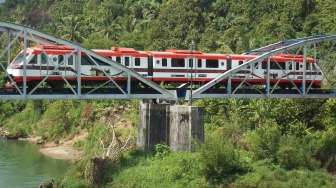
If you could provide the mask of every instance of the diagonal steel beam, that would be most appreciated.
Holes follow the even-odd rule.
[[[171,92],[163,88],[162,88],[157,84],[152,81],[145,78],[138,73],[110,59],[104,57],[98,54],[91,50],[83,48],[81,45],[62,39],[34,30],[25,26],[10,23],[4,22],[0,22],[0,28],[10,28],[11,30],[24,31],[25,31],[32,34],[32,35],[37,36],[46,40],[46,41],[50,41],[59,44],[65,45],[75,49],[79,49],[82,52],[88,55],[96,58],[108,64],[114,68],[118,70],[121,70],[129,74],[130,76],[135,78],[142,82],[163,95],[165,97],[164,98],[176,100],[176,96]]]
[[[193,92],[195,97],[200,97],[201,94],[215,85],[220,82],[227,78],[231,75],[236,73],[240,70],[241,70],[247,65],[251,65],[257,62],[268,58],[275,54],[291,49],[302,46],[321,42],[328,41],[336,40],[336,35],[331,35],[327,36],[323,36],[314,38],[311,38],[294,43],[286,46],[264,53],[261,55],[242,64],[235,68],[225,72],[214,79]]]

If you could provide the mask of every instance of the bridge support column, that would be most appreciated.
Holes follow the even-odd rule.
[[[172,150],[177,151],[191,151],[195,142],[204,142],[204,112],[203,108],[191,106],[173,105],[172,107],[168,104],[154,104],[143,102],[140,105],[140,122],[138,128],[137,143],[137,147],[146,151],[152,150],[156,144],[165,144],[170,146]]]
[[[156,144],[165,144],[169,143],[169,104],[152,104],[148,102],[140,102],[140,122],[138,126],[137,143],[137,147],[146,151],[152,150]]]
[[[193,145],[197,142],[204,142],[204,112],[203,108],[198,107],[194,106],[184,106],[176,105],[170,107],[170,132],[169,145],[173,151],[190,151],[193,149]]]

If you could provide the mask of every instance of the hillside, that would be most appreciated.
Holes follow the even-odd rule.
[[[61,142],[71,139],[82,132],[88,132],[86,139],[74,143],[74,147],[84,152],[82,160],[76,163],[62,179],[58,180],[59,187],[88,187],[99,184],[103,187],[288,187],[336,187],[336,115],[336,100],[239,100],[235,99],[215,100],[196,100],[196,105],[206,107],[206,143],[200,144],[194,153],[173,153],[166,146],[158,145],[155,152],[150,154],[135,150],[134,145],[139,101],[0,101],[0,126],[17,135],[24,136],[41,136],[45,142]],[[0,6],[0,20],[24,24],[50,34],[81,43],[88,48],[109,48],[113,46],[132,47],[141,50],[161,50],[171,48],[188,49],[192,40],[196,41],[197,49],[207,52],[228,52],[239,53],[277,41],[290,38],[297,38],[311,35],[336,33],[336,5],[334,0],[258,0],[111,0],[8,0]],[[331,58],[324,66],[333,85],[335,79],[334,72],[335,60]],[[336,57],[335,45],[322,47],[332,57]],[[117,141],[112,148],[116,153],[109,150],[113,133]],[[120,149],[126,143],[126,149]]]

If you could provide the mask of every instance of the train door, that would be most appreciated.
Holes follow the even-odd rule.
[[[151,77],[153,76],[153,56],[149,56],[148,59],[148,76]]]
[[[48,72],[50,71],[48,71],[50,63],[49,62],[50,60],[48,55],[44,53],[41,53],[40,68],[40,75],[44,76],[48,75]]]
[[[191,78],[191,77],[193,78],[197,77],[196,76],[195,72],[196,74],[195,67],[194,58],[188,58],[188,67],[189,71],[187,72],[189,72],[188,77]]]
[[[230,59],[227,59],[227,70],[233,69],[232,68],[232,59],[228,58]]]
[[[66,65],[64,69],[66,77],[67,76],[71,76],[75,75],[75,69],[76,71],[75,64],[75,57],[76,56],[67,54],[66,57]]]
[[[50,55],[49,58],[49,64],[47,70],[47,74],[50,75],[58,75],[59,73],[59,56],[57,55]]]
[[[286,65],[287,65],[286,74],[288,74],[288,78],[290,79],[294,79],[294,74],[292,74],[293,71],[295,67],[294,68],[294,64],[291,60],[290,62],[287,62]]]
[[[129,56],[125,56],[124,58],[123,65],[127,67],[130,67],[131,59],[131,57]]]

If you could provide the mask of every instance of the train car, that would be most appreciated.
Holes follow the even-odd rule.
[[[156,82],[177,83],[184,83],[189,82],[191,78],[197,82],[207,82],[215,78],[219,75],[248,61],[256,57],[255,55],[222,54],[212,53],[205,53],[200,51],[180,50],[171,49],[164,51],[138,51],[132,48],[122,48],[114,47],[110,49],[94,49],[95,52],[103,56],[134,70],[143,76]],[[47,76],[46,82],[52,86],[60,86],[63,82],[63,76],[70,82],[75,82],[79,73],[81,76],[82,84],[96,84],[101,81],[105,81],[109,79],[106,75],[110,76],[119,81],[126,80],[126,76],[117,71],[106,63],[82,53],[80,59],[81,65],[80,70],[76,65],[77,57],[73,52],[74,50],[65,46],[44,45],[26,49],[27,57],[27,70],[26,72],[28,85],[33,85],[39,82]],[[303,56],[290,54],[278,54],[270,58],[270,80],[272,84],[276,83],[281,87],[287,87],[293,83],[300,85],[303,79]],[[265,83],[265,76],[267,68],[267,62],[258,62],[241,70],[231,78],[233,83],[239,83],[243,80],[248,83],[252,84],[261,85]],[[313,58],[307,58],[306,75],[306,82],[317,88],[321,87],[323,76],[320,68]],[[23,80],[23,74],[24,55],[22,51],[7,67],[8,74],[20,85]]]

